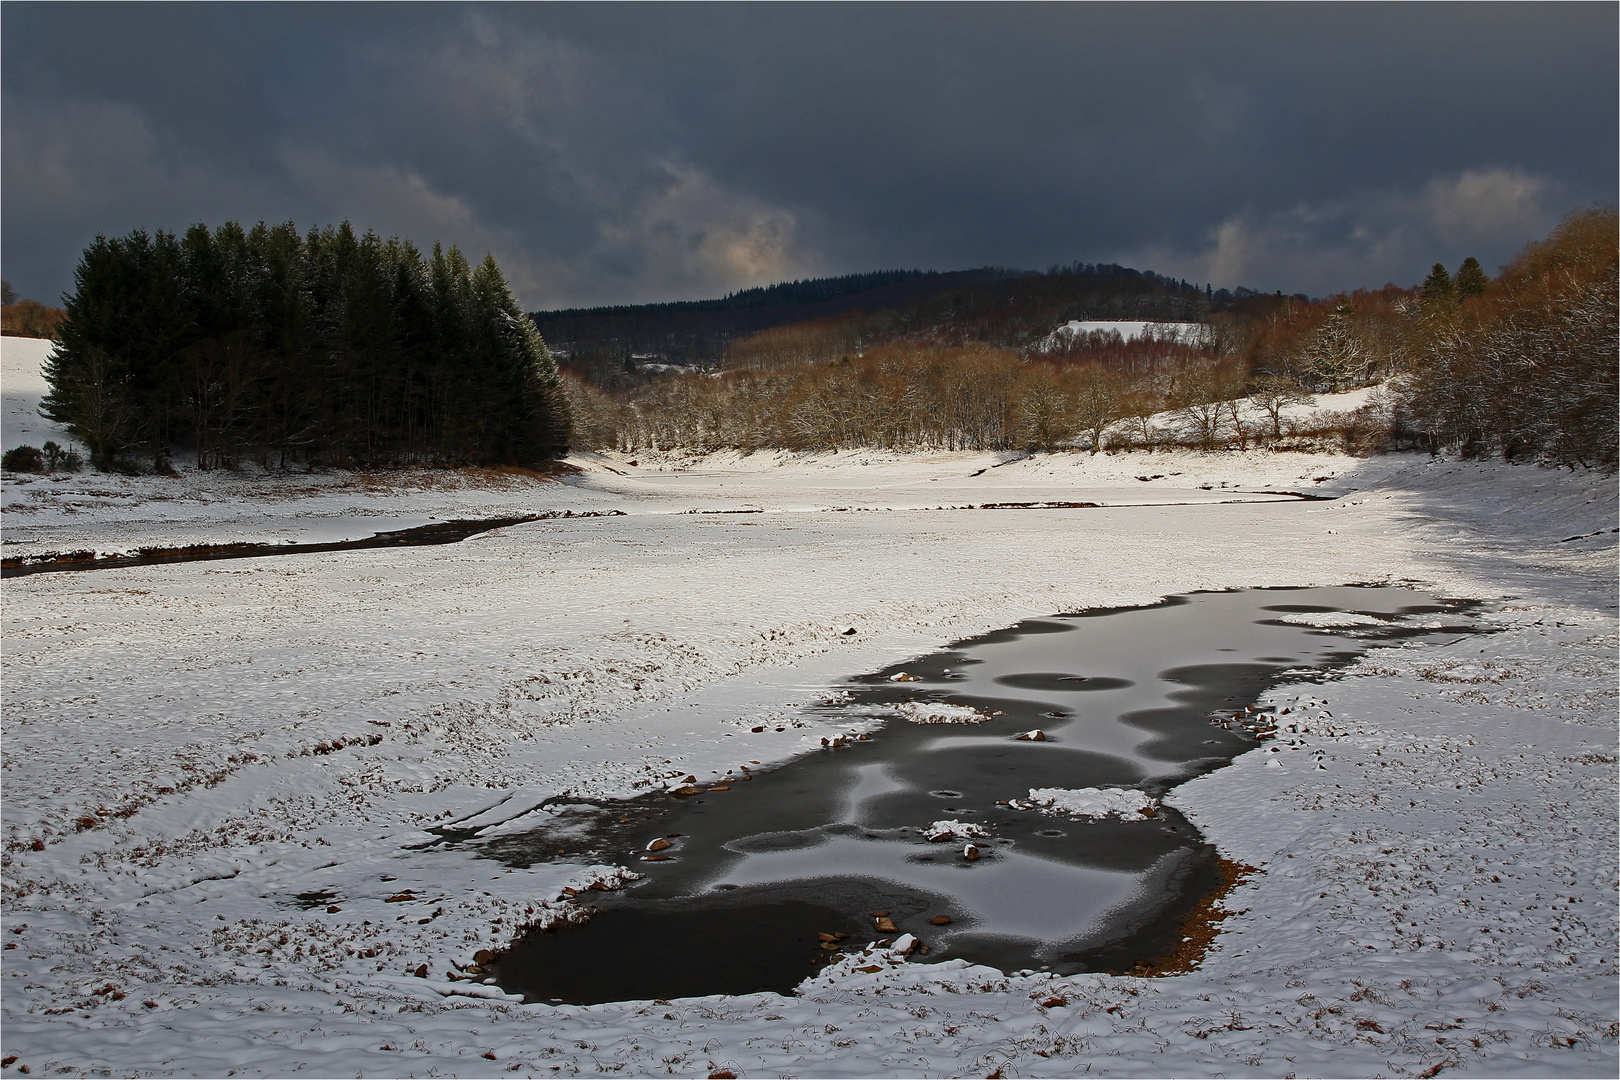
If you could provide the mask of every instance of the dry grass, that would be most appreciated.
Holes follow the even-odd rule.
[[[1161,957],[1137,962],[1132,969],[1114,973],[1144,977],[1158,977],[1185,974],[1198,969],[1220,931],[1220,924],[1231,915],[1242,913],[1227,910],[1222,902],[1235,889],[1260,871],[1257,867],[1222,858],[1217,862],[1220,882],[1216,888],[1200,899],[1189,914],[1180,931],[1181,942],[1175,950]]]

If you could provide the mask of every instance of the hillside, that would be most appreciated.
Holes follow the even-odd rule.
[[[684,365],[718,361],[733,338],[789,323],[824,318],[855,310],[877,311],[906,305],[945,292],[1029,275],[1024,271],[990,267],[952,272],[909,270],[882,271],[783,283],[740,291],[719,299],[537,311],[530,314],[550,348],[560,356],[577,360],[593,352]]]
[[[1069,319],[1136,319],[1152,321],[1198,321],[1213,310],[1225,310],[1259,295],[1243,288],[1231,293],[1117,265],[1077,263],[1040,272],[991,267],[951,272],[890,271],[793,282],[740,292],[715,300],[535,312],[531,315],[551,350],[602,385],[629,359],[683,365],[719,362],[734,339],[790,324],[835,320],[879,341],[922,332],[954,342],[973,340],[1009,347],[1026,347]]]

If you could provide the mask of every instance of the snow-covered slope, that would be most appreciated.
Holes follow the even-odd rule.
[[[65,447],[78,447],[78,443],[59,426],[39,415],[39,405],[49,388],[40,370],[55,343],[49,340],[0,335],[0,395],[4,408],[0,416],[0,449],[9,450],[19,445],[41,446],[45,441],[54,441]]]
[[[251,477],[83,478],[6,487],[6,530],[39,545],[122,546],[130,537],[282,526],[307,512],[392,515],[616,508],[626,517],[535,521],[453,545],[11,578],[4,583],[3,939],[3,1054],[39,1073],[471,1075],[923,1075],[1612,1075],[1616,1069],[1615,492],[1613,478],[1520,466],[1275,454],[870,455],[581,456],[571,480],[412,474],[284,479],[265,502]],[[607,870],[558,862],[515,872],[457,850],[419,849],[431,824],[468,820],[516,829],[547,795],[630,793],[676,769],[700,778],[805,752],[836,730],[797,711],[838,681],[1028,617],[1200,589],[1403,580],[1484,603],[1490,636],[1374,649],[1340,680],[1277,690],[1298,730],[1170,796],[1226,856],[1255,866],[1201,971],[1167,978],[1048,977],[874,955],[835,966],[796,995],[575,1007],[524,1006],[448,973]],[[1235,491],[1308,487],[1336,501],[1232,501]],[[941,509],[998,503],[1100,501],[1096,509]]]

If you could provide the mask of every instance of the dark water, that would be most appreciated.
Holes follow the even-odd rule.
[[[1215,885],[1214,851],[1178,813],[1165,807],[1144,821],[1087,821],[1010,807],[1035,788],[1131,787],[1155,797],[1257,745],[1253,730],[1272,723],[1263,713],[1222,727],[1278,681],[1320,678],[1381,639],[1473,632],[1460,606],[1398,588],[1346,587],[1192,594],[1147,607],[1036,618],[846,684],[849,701],[817,710],[827,718],[870,718],[911,701],[972,706],[992,716],[980,724],[920,724],[896,718],[869,736],[685,799],[661,793],[603,806],[580,803],[552,806],[551,821],[534,833],[473,842],[484,854],[518,866],[568,855],[628,864],[648,877],[622,893],[589,895],[599,912],[586,927],[533,935],[515,944],[495,968],[501,986],[534,999],[577,1003],[790,989],[840,949],[910,931],[928,945],[927,961],[954,956],[1006,969],[1038,968],[1064,972],[1116,969],[1171,952],[1190,906]],[[964,841],[930,843],[919,830],[945,818],[984,828],[977,860],[964,859]],[[1341,628],[1300,625],[1289,618],[1327,621],[1341,612],[1359,616]],[[643,861],[649,841],[669,837],[663,860]],[[882,911],[897,930],[878,929],[873,913]],[[1045,733],[1043,742],[1016,739],[1031,728]],[[817,934],[848,935],[827,949]]]

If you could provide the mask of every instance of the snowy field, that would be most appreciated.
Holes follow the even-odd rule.
[[[537,520],[448,545],[36,575],[4,582],[2,1074],[401,1075],[1077,1076],[1616,1075],[1616,495],[1613,477],[1425,458],[1183,452],[1119,455],[578,456],[560,480],[504,472],[143,477],[5,478],[6,554],[218,539],[284,539],[396,520],[618,510],[625,516]],[[1225,856],[1259,869],[1224,902],[1231,914],[1199,971],[1166,978],[1028,975],[879,956],[845,960],[796,994],[557,1007],[523,1004],[455,972],[611,869],[559,862],[518,871],[431,843],[433,825],[520,831],[543,798],[564,792],[605,797],[808,753],[835,730],[798,712],[845,679],[1035,615],[1149,601],[1189,589],[1399,582],[1479,601],[1487,635],[1375,647],[1334,681],[1278,688],[1300,730],[1170,794]],[[1313,503],[1253,493],[1306,490],[1336,498]]]

